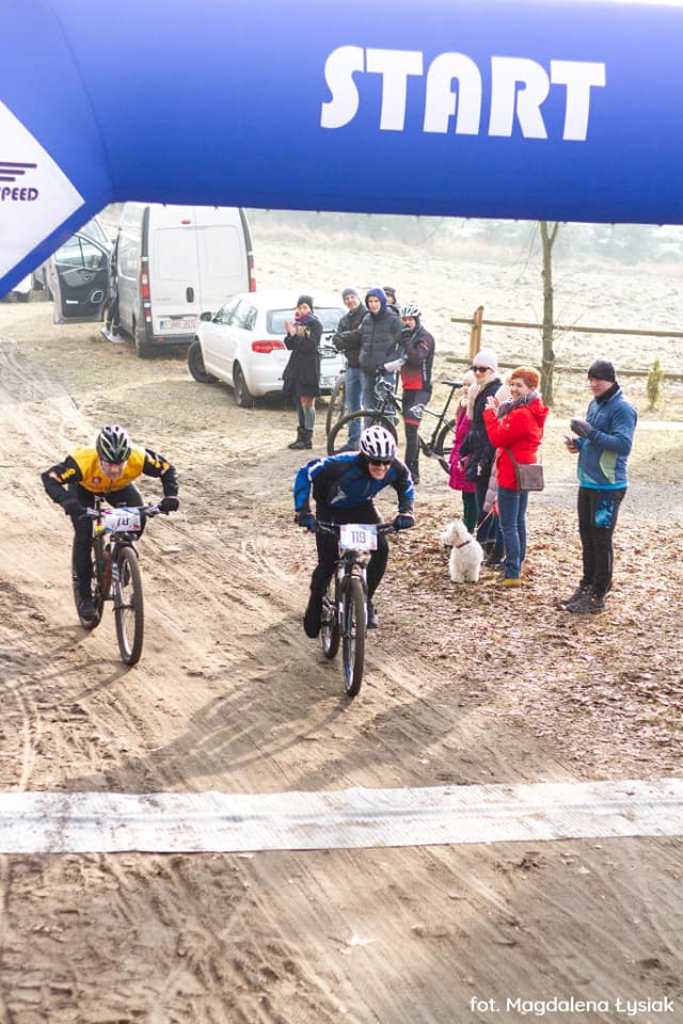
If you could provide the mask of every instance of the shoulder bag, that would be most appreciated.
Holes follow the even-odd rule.
[[[511,449],[507,448],[505,450],[514,466],[515,470],[516,479],[519,490],[524,491],[542,491],[544,488],[544,479],[543,466],[541,463],[527,464],[519,464],[512,453]]]

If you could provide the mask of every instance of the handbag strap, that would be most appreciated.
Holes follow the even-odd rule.
[[[517,461],[510,448],[501,449],[507,453],[515,468],[516,471],[520,464]],[[537,464],[542,465],[542,445],[539,445],[537,452],[538,456],[539,456]]]

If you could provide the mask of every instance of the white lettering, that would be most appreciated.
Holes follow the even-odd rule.
[[[552,60],[550,64],[552,84],[566,85],[567,91],[563,140],[585,141],[587,137],[590,101],[590,91],[592,87],[604,87],[606,83],[605,65],[601,63]]]
[[[547,97],[550,89],[550,81],[546,72],[537,62],[523,58],[492,57],[491,61],[492,71],[492,95],[489,128],[489,136],[512,136],[515,111],[524,137],[546,139],[547,135],[540,108]]]
[[[606,86],[606,64],[597,62],[550,60],[550,76],[542,65],[528,58],[492,56],[491,61],[491,85],[488,136],[511,138],[516,120],[523,137],[529,139],[548,139],[548,134],[541,109],[553,86],[565,89],[565,108],[562,140],[567,141],[586,141],[589,127],[591,90]],[[409,78],[425,75],[423,55],[420,51],[396,50],[342,46],[329,53],[324,68],[324,78],[332,97],[321,105],[321,127],[334,129],[346,126],[356,117],[360,103],[359,89],[353,76],[359,73],[382,75],[379,129],[383,131],[405,131]],[[447,134],[453,117],[453,133],[461,135],[480,135],[483,94],[482,76],[476,63],[466,54],[446,51],[433,59],[426,73],[423,132]]]
[[[356,115],[359,104],[358,90],[353,79],[353,73],[364,71],[364,48],[353,46],[343,46],[334,50],[327,58],[324,71],[326,83],[332,95],[332,100],[322,103],[321,114],[321,126],[325,128],[340,128],[349,123]]]
[[[445,53],[436,57],[431,63],[427,77],[424,124],[423,131],[447,133],[449,118],[457,114],[455,128],[456,134],[468,134],[475,135],[479,133],[482,96],[482,84],[479,69],[472,59],[461,53]],[[457,94],[451,87],[454,78],[458,83]]]
[[[380,130],[404,131],[407,95],[407,80],[410,75],[419,76],[423,74],[423,54],[415,51],[368,49],[366,53],[366,68],[368,72],[381,74],[383,79]]]

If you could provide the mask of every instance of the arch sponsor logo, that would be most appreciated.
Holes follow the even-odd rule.
[[[489,121],[483,123],[484,79],[480,69],[473,59],[463,53],[449,52],[439,54],[426,66],[422,52],[416,51],[341,46],[329,53],[323,72],[332,98],[321,105],[321,128],[341,129],[355,120],[360,105],[360,95],[354,76],[377,75],[381,76],[381,103],[378,128],[382,131],[405,131],[408,96],[417,79],[425,79],[422,127],[423,133],[511,137],[516,125],[525,139],[549,139],[542,108],[552,90],[562,90],[564,97],[564,121],[560,140],[583,142],[587,140],[593,90],[606,87],[606,64],[601,62],[550,60],[548,70],[536,61],[521,57],[490,57]]]
[[[31,132],[4,103],[0,102],[0,138],[2,145],[0,164],[0,239],[0,281],[22,261],[27,255],[83,205],[83,198],[52,157]]]
[[[13,161],[0,161],[0,202],[12,201],[17,202],[30,202],[38,198],[39,190],[35,187],[25,184],[25,177],[28,172],[38,169],[36,163]],[[7,183],[17,183],[16,185]]]

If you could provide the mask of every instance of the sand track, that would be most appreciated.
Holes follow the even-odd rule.
[[[3,703],[1,782],[3,789],[266,792],[278,790],[572,779],[559,747],[487,711],[487,702],[450,663],[416,654],[411,644],[372,637],[367,684],[353,706],[343,698],[339,673],[301,633],[300,620],[312,543],[292,530],[287,494],[297,456],[286,451],[292,417],[280,408],[238,411],[222,387],[199,392],[176,360],[140,361],[72,329],[66,350],[58,353],[43,311],[21,311],[17,345],[11,337],[11,309],[3,311],[0,357],[0,517],[0,669]],[[378,1024],[522,1020],[506,999],[675,998],[678,1015],[563,1014],[562,1021],[683,1020],[681,842],[673,839],[523,845],[243,855],[0,857],[0,1020],[4,1023],[153,1024],[326,1024],[339,1020]],[[152,402],[139,408],[139,439],[163,449],[181,467],[183,514],[151,524],[140,547],[147,605],[147,632],[142,663],[130,672],[119,664],[110,610],[100,628],[88,636],[75,623],[68,578],[70,524],[45,500],[36,474],[110,417],[112,393],[123,406],[142,382]],[[471,1009],[473,996],[498,1001],[499,1013]],[[96,374],[76,370],[76,356],[99,367]]]

